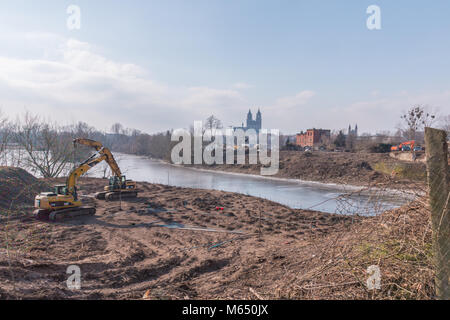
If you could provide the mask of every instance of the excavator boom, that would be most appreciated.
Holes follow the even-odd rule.
[[[96,151],[101,155],[105,157],[105,161],[107,162],[111,169],[114,174],[118,177],[122,177],[122,175],[121,171],[110,150],[102,145],[100,142],[89,139],[79,138],[73,141],[74,145],[78,144],[83,145],[84,145],[95,148]]]
[[[43,192],[35,197],[35,209],[34,214],[36,218],[46,220],[50,219],[55,221],[60,219],[85,215],[93,215],[96,211],[94,207],[84,206],[78,197],[76,185],[78,178],[85,174],[92,168],[102,161],[106,161],[115,175],[110,179],[110,185],[105,187],[105,191],[96,193],[96,199],[104,199],[111,200],[124,197],[133,198],[137,197],[136,183],[130,180],[126,180],[121,171],[110,150],[106,148],[99,142],[88,139],[74,139],[74,145],[81,144],[95,148],[97,152],[72,170],[66,180],[66,184],[55,186],[54,192]]]
[[[80,177],[96,165],[101,162],[107,159],[105,155],[101,155],[96,157],[96,155],[93,155],[87,160],[82,163],[77,167],[72,170],[66,180],[66,186],[69,193],[74,195],[74,197],[76,192],[75,189],[76,183],[78,178]]]
[[[88,146],[93,148],[105,159],[114,175],[110,178],[110,182],[108,186],[105,186],[104,191],[96,193],[96,198],[100,200],[111,200],[124,197],[133,198],[137,196],[136,184],[134,181],[128,180],[126,178],[122,173],[114,157],[109,149],[103,146],[100,142],[89,139],[82,138],[78,138],[73,141],[75,146],[77,144]]]
[[[412,141],[407,141],[391,147],[391,151],[409,151],[414,149],[415,145],[415,140],[410,140]],[[404,148],[404,147],[408,147],[408,148]],[[408,150],[406,149],[410,149],[411,150]]]
[[[94,155],[72,170],[66,180],[66,184],[55,186],[54,192],[43,192],[35,197],[35,210],[33,213],[37,219],[46,220],[51,220],[55,221],[66,218],[88,215],[93,215],[96,211],[94,207],[84,206],[78,197],[76,187],[77,179],[87,172],[96,165],[106,159],[106,155]]]

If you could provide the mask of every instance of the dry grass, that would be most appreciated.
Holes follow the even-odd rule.
[[[332,235],[319,244],[311,253],[311,259],[303,263],[300,270],[309,270],[304,274],[289,273],[287,284],[276,289],[276,298],[303,299],[432,299],[434,294],[433,270],[431,244],[431,222],[430,213],[423,198],[404,207],[386,212],[379,216],[370,218],[365,218],[349,226],[347,230]],[[377,265],[381,271],[381,290],[368,290],[366,282],[369,276],[367,272],[368,266]]]
[[[324,215],[312,212],[295,211],[254,198],[215,192],[214,197],[202,192],[201,198],[195,190],[183,190],[193,206],[203,212],[219,203],[228,207],[236,206],[237,218],[220,219],[226,228],[226,222],[233,220],[253,232],[263,209],[262,231],[261,235],[227,243],[223,246],[205,253],[199,249],[194,249],[205,255],[199,261],[221,260],[226,256],[230,264],[219,270],[198,275],[185,272],[193,266],[180,264],[180,274],[193,276],[183,283],[197,292],[196,298],[223,298],[254,299],[258,295],[264,299],[432,299],[434,294],[433,269],[431,246],[431,220],[423,185],[410,183],[408,187],[417,191],[419,196],[417,200],[398,209],[387,211],[375,217],[341,216]],[[10,284],[15,285],[13,269],[20,273],[26,271],[30,264],[42,264],[40,249],[61,251],[61,255],[66,255],[65,246],[73,242],[73,238],[80,237],[77,243],[88,243],[93,246],[89,251],[95,260],[97,250],[102,251],[89,236],[81,236],[77,233],[65,238],[64,226],[51,225],[33,224],[24,230],[21,223],[4,225],[0,231],[6,247],[0,248],[0,252],[9,254],[9,265],[3,264],[3,279],[9,279]],[[149,185],[149,194],[160,201],[164,195],[167,199],[166,206],[181,192],[175,188]],[[368,290],[366,282],[368,277],[367,268],[373,265],[379,266],[381,273],[381,290]],[[177,240],[171,230],[166,230],[167,234],[157,231],[164,238],[162,247],[157,246],[152,249],[166,254],[168,250],[167,235],[172,239],[174,248],[179,249],[180,243],[191,243],[183,237]],[[178,283],[157,279],[150,286],[160,285],[176,299],[183,299],[186,294],[179,293]],[[221,293],[211,296],[211,280],[210,276],[220,282]],[[64,246],[57,246],[47,238],[54,233],[61,234],[61,241],[66,241]],[[119,269],[110,272],[116,272],[118,276],[130,276],[120,256]],[[130,298],[142,297],[148,288],[141,292],[144,284],[138,283]],[[210,223],[211,215],[191,214],[201,223]],[[254,202],[254,209],[238,212],[240,200],[249,209],[249,202]],[[378,189],[395,189],[396,184],[390,182],[382,186],[377,184]],[[97,233],[106,232],[105,239],[110,239],[110,234],[99,225]],[[136,265],[131,259],[129,263],[134,276]],[[123,292],[113,298],[129,298]],[[120,241],[120,247],[135,244]],[[14,287],[7,292],[22,292]],[[174,280],[179,273],[174,267]],[[146,263],[142,272],[148,272]],[[150,241],[159,239],[155,234]],[[353,213],[351,208],[341,208]],[[145,241],[138,237],[134,241]],[[77,253],[70,248],[71,255]],[[156,189],[162,190],[155,196]],[[59,283],[51,290],[57,290]],[[342,202],[348,206],[352,202]],[[149,242],[143,242],[147,248]],[[100,184],[104,181],[93,181]]]

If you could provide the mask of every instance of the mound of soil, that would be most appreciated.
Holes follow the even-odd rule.
[[[391,157],[387,154],[363,153],[312,152],[308,153],[296,151],[280,151],[279,170],[276,177],[314,181],[329,183],[334,183],[358,185],[363,185],[392,182],[399,183],[406,179],[410,180],[412,179],[418,182],[424,181],[426,169],[425,164],[417,162],[418,163],[405,162]],[[232,172],[236,172],[260,175],[260,165],[253,165],[245,164],[243,165],[216,165],[210,166],[204,165],[202,168],[210,170],[216,170]],[[405,181],[406,184],[411,181]]]
[[[2,214],[4,214],[3,210],[8,210],[15,211],[32,206],[35,196],[42,191],[48,190],[48,185],[43,181],[38,179],[21,168],[11,167],[0,167],[0,210],[2,210]]]
[[[140,193],[138,198],[120,202],[108,202],[96,200],[97,215],[58,223],[46,223],[34,220],[14,221],[8,229],[9,251],[0,245],[0,299],[20,298],[31,299],[255,299],[255,292],[266,299],[424,299],[431,297],[434,288],[429,250],[431,243],[430,216],[422,204],[417,203],[371,218],[336,215],[304,210],[295,210],[267,200],[249,196],[218,191],[190,189],[144,183],[139,183]],[[382,279],[381,290],[369,292],[366,287],[367,268],[372,265],[380,266]],[[70,264],[81,267],[81,290],[71,290],[66,286],[67,268]],[[80,181],[84,192],[90,194],[102,189],[105,181],[85,178]]]

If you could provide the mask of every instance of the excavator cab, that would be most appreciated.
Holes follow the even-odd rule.
[[[66,185],[55,185],[54,188],[54,193],[57,195],[67,196],[69,195],[69,191]],[[74,189],[73,196],[75,201],[79,200],[78,199],[77,192],[77,187],[75,186],[72,188]]]
[[[126,177],[124,176],[119,177],[115,176],[111,176],[109,182],[110,190],[113,190],[126,189]]]
[[[57,195],[68,195],[68,191],[66,185],[55,185],[54,188],[54,193]]]
[[[84,215],[91,215],[95,214],[95,208],[83,206],[81,201],[78,198],[75,185],[73,188],[73,192],[71,193],[66,185],[55,185],[52,191],[46,192],[42,192],[35,197],[35,209],[33,213],[36,218],[40,220],[50,220],[55,221],[69,217],[72,217]]]
[[[136,198],[138,191],[136,187],[136,182],[131,180],[127,180],[125,176],[121,176],[111,176],[109,180],[109,184],[104,187],[104,191],[95,193],[95,198],[101,200],[115,200],[123,198]]]

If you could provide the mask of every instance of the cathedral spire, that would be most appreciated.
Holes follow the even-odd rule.
[[[256,129],[259,130],[262,128],[262,115],[260,110],[258,107],[258,111],[256,117]]]

